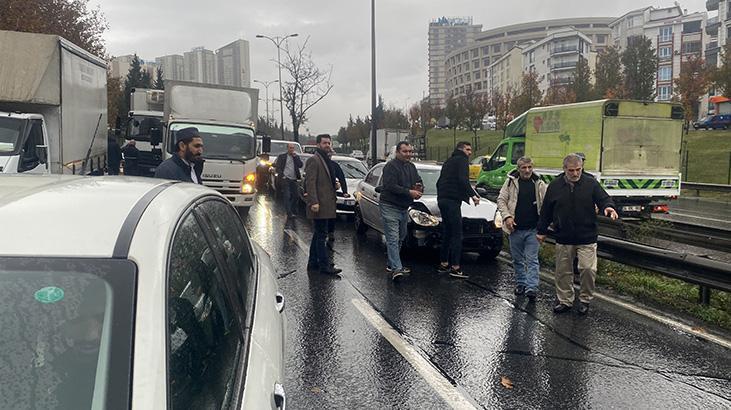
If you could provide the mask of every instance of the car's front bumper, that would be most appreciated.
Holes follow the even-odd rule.
[[[492,222],[484,220],[472,219],[468,219],[464,218],[462,226],[463,235],[463,251],[481,251],[494,249],[502,247],[503,233],[500,228],[496,228]],[[408,232],[409,245],[415,247],[437,248],[441,246],[442,226],[428,227],[424,227],[409,221]]]

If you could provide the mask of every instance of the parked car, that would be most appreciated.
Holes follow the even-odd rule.
[[[317,145],[303,145],[302,147],[303,153],[312,154],[316,153]]]
[[[434,163],[414,162],[423,181],[424,195],[409,208],[408,234],[405,243],[407,247],[423,247],[436,248],[440,246],[441,238],[441,217],[437,202],[436,184],[442,167]],[[484,259],[494,259],[502,248],[503,235],[501,230],[502,222],[495,203],[484,199],[476,207],[472,204],[462,203],[463,231],[463,251],[477,251]],[[359,184],[355,194],[356,200],[354,221],[356,231],[362,235],[369,228],[383,234],[382,220],[380,215],[378,187],[382,185],[382,173],[385,162],[374,166]]]
[[[364,153],[360,150],[353,150],[350,155],[352,157],[362,161],[366,158],[365,157]]]
[[[145,178],[17,175],[0,177],[0,207],[4,231],[15,234],[0,235],[0,306],[3,328],[0,339],[5,359],[0,369],[4,402],[15,408],[130,408],[134,409],[197,408],[281,408],[284,402],[284,299],[277,289],[274,269],[265,251],[249,238],[235,209],[225,197],[210,188],[194,184]]]
[[[472,159],[470,163],[469,170],[469,180],[473,181],[477,180],[482,169],[484,162],[490,158],[487,154],[482,156],[478,156]]]
[[[356,159],[346,156],[334,155],[331,159],[339,164],[345,176],[347,185],[348,197],[344,195],[342,188],[336,191],[336,213],[342,215],[354,215],[355,199],[354,194],[357,189],[357,185],[365,176],[368,170],[362,162]],[[305,196],[304,175],[304,166],[301,170],[302,178],[299,185],[299,197],[304,206],[306,202]],[[310,156],[302,159],[304,165]],[[341,185],[344,182],[340,181]]]
[[[716,115],[707,116],[692,124],[695,130],[700,129],[727,129],[731,127],[731,114],[718,114]]]

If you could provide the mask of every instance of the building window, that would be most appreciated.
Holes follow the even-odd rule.
[[[693,53],[700,53],[702,48],[701,41],[689,41],[691,42],[687,42],[683,43],[682,51],[684,54]]]
[[[670,47],[660,47],[658,51],[658,56],[661,60],[662,59],[670,58],[672,54],[672,48]]]
[[[627,26],[628,28],[632,28],[634,25],[634,17],[632,16],[627,18]]]
[[[698,20],[696,21],[692,21],[683,23],[683,33],[697,33],[701,32],[701,22],[702,21]]]
[[[535,61],[535,53],[534,51],[530,51],[529,54],[529,63],[534,63]]]
[[[661,81],[667,81],[671,80],[671,71],[672,71],[670,66],[664,66],[666,67],[661,67],[658,71],[658,80]]]
[[[492,49],[493,53],[500,53],[501,51],[501,46],[500,44],[496,44],[492,46]]]
[[[664,42],[671,41],[672,39],[672,27],[667,26],[669,27],[661,27],[660,30],[659,41]]]
[[[669,86],[662,86],[658,87],[658,98],[657,96],[658,101],[665,101],[670,100],[671,96],[671,87]]]
[[[473,58],[477,58],[479,55],[479,51],[478,49],[475,49],[471,50],[472,59]]]
[[[481,48],[482,52],[482,55],[485,56],[489,54],[489,46],[485,46]]]
[[[479,60],[474,60],[472,63],[473,69],[478,69],[480,64]]]
[[[597,43],[603,44],[606,43],[606,35],[602,34],[597,34],[595,37]]]
[[[482,59],[483,63],[482,63],[484,67],[486,67],[490,65],[490,59],[489,57],[485,57]]]

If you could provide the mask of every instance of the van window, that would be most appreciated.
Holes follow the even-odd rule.
[[[525,148],[525,143],[523,142],[517,142],[513,144],[513,149],[511,157],[511,164],[517,164],[517,160],[524,156]]]
[[[499,146],[497,150],[490,159],[486,166],[486,171],[494,170],[500,168],[505,165],[507,159],[508,143]]]

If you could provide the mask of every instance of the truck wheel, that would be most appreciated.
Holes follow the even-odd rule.
[[[486,261],[490,261],[495,260],[498,255],[500,254],[501,248],[494,248],[492,249],[484,250],[479,252],[480,258],[481,260]]]
[[[354,212],[354,223],[355,229],[357,234],[361,235],[365,234],[368,228],[368,227],[365,223],[362,218],[361,212],[358,206],[356,206]]]

